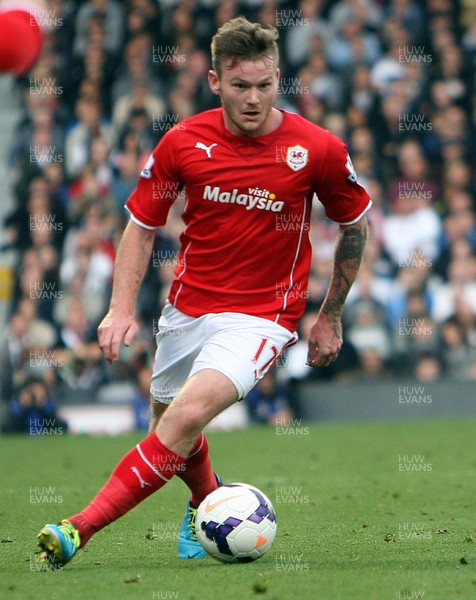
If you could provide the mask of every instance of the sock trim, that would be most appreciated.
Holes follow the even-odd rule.
[[[194,456],[200,452],[205,442],[205,437],[203,433],[201,433],[201,441],[200,445],[195,451],[188,455],[187,459],[188,459]]]
[[[148,465],[155,474],[165,482],[169,482],[170,480],[163,475],[147,458],[144,454],[142,449],[138,443],[136,447],[142,460]]]

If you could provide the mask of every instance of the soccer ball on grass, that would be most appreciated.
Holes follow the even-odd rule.
[[[257,488],[243,483],[231,483],[219,487],[205,498],[198,508],[196,518],[196,531],[198,539],[206,551],[215,558],[225,563],[248,562],[258,559],[265,554],[272,544],[276,534],[276,518],[273,506],[265,494]]]

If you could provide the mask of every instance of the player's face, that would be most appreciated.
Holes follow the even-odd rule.
[[[224,111],[225,124],[228,130],[235,135],[258,136],[268,133],[274,129],[274,122],[276,118],[272,110],[276,100],[278,90],[279,72],[275,60],[271,57],[261,57],[254,60],[242,60],[231,66],[232,59],[225,61],[221,66],[220,76],[213,70],[209,72],[209,83],[212,90],[220,95]]]

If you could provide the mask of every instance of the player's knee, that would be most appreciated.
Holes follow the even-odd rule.
[[[203,409],[200,405],[188,405],[186,411],[184,411],[183,426],[187,435],[194,434],[200,432],[205,425],[207,421],[206,416]]]
[[[202,405],[199,403],[189,402],[181,404],[177,397],[174,402],[173,408],[163,415],[161,422],[168,429],[172,428],[181,436],[188,437],[191,435],[198,434],[207,423],[207,417]]]

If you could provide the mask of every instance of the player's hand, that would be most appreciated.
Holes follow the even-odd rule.
[[[105,357],[110,364],[114,363],[119,357],[121,344],[129,346],[139,329],[139,326],[134,316],[121,314],[117,313],[110,309],[98,327],[98,343]]]
[[[312,367],[319,366],[329,366],[337,357],[342,346],[343,339],[342,336],[342,326],[340,317],[327,314],[321,311],[311,329],[308,341],[308,350],[307,365]]]

